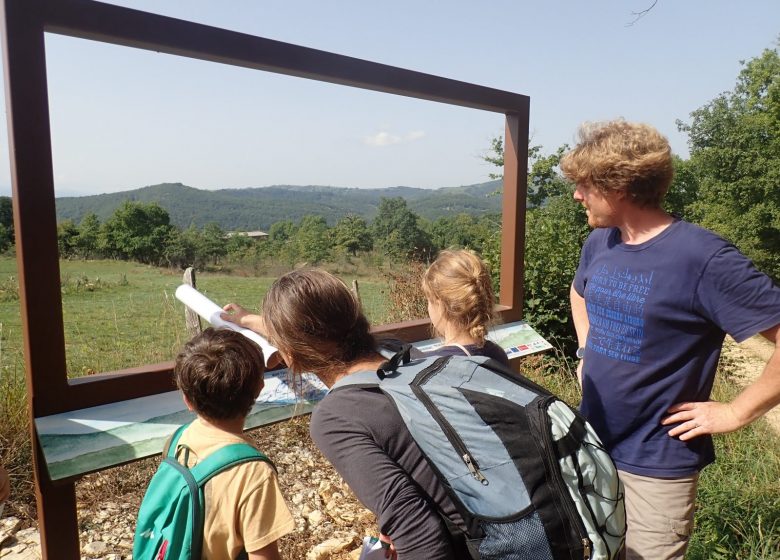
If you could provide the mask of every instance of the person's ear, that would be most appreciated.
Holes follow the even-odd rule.
[[[182,393],[182,398],[185,405],[189,411],[194,411],[194,408],[189,401],[186,396]]]

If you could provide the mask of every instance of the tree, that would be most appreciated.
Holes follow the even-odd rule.
[[[432,249],[430,241],[426,233],[420,228],[418,216],[408,208],[406,200],[400,197],[381,199],[377,215],[372,224],[372,229],[375,247],[393,258],[414,258],[423,259],[429,257]]]
[[[579,262],[581,247],[589,232],[586,215],[582,207],[571,199],[571,186],[569,193],[561,193],[548,199],[544,207],[531,209],[527,214],[525,251],[524,300],[524,318],[545,336],[556,339],[567,346],[574,346],[574,333],[570,319],[569,290]]]
[[[110,257],[125,259],[131,259],[147,264],[161,264],[164,259],[165,247],[172,229],[167,211],[154,202],[148,204],[139,202],[125,201],[103,225],[101,229],[100,245]]]
[[[360,251],[370,251],[373,245],[373,242],[367,222],[361,217],[349,214],[338,221],[332,231],[333,244],[337,247],[341,247],[350,254],[354,256]]]
[[[201,233],[192,223],[187,229],[171,228],[168,235],[162,257],[169,267],[184,269],[190,266],[200,268],[205,264],[202,258],[199,258],[198,248],[201,240]]]
[[[690,166],[698,186],[698,197],[689,205],[694,217],[704,226],[715,231],[735,243],[758,267],[776,280],[780,279],[780,158],[780,60],[777,49],[767,49],[760,56],[744,63],[733,92],[725,92],[692,113],[690,125],[678,122],[678,127],[689,134]]]
[[[298,259],[297,248],[293,242],[293,239],[298,228],[291,220],[286,220],[272,224],[270,229],[268,242],[264,247],[265,253],[270,256],[275,256],[292,264]]]
[[[528,188],[527,202],[529,207],[543,205],[548,197],[559,195],[568,191],[568,182],[558,173],[557,168],[563,155],[568,151],[568,145],[564,144],[553,154],[545,156],[541,155],[542,145],[531,145],[529,139],[528,155],[529,165]],[[504,146],[502,137],[494,137],[491,141],[491,146],[486,154],[482,156],[483,160],[503,169],[504,163]],[[503,178],[503,173],[490,173],[489,177],[494,180]]]
[[[58,249],[60,258],[67,259],[75,257],[77,253],[77,240],[79,233],[78,227],[70,220],[65,220],[58,224],[57,227]]]
[[[492,228],[488,227],[488,221],[484,215],[478,218],[468,214],[462,213],[453,216],[442,216],[426,226],[427,231],[432,245],[435,251],[452,247],[472,249],[481,253],[485,241],[489,236]],[[491,216],[490,224],[495,228],[495,219]]]
[[[259,263],[262,246],[266,244],[266,241],[258,241],[246,235],[232,235],[226,241],[227,258],[231,261],[250,261],[256,264]]]
[[[317,264],[325,260],[329,257],[330,249],[329,229],[324,218],[320,216],[313,216],[309,215],[303,217],[300,222],[293,238],[293,243],[296,249],[297,255],[302,259],[311,264]]]
[[[699,186],[698,178],[694,167],[689,160],[684,160],[677,156],[673,156],[674,172],[674,179],[664,200],[664,207],[666,211],[680,216],[693,221],[693,215],[695,211],[694,204],[697,199]]]
[[[0,253],[6,252],[12,245],[12,239],[13,235],[7,228],[4,224],[0,223]]]
[[[568,145],[564,144],[557,149],[555,153],[545,156],[541,155],[541,146],[533,146],[529,148],[530,173],[528,179],[529,194],[527,199],[529,206],[543,206],[550,197],[572,196],[572,190],[569,182],[562,177],[558,170],[561,158],[569,149]]]
[[[197,245],[196,245],[199,258],[203,263],[209,262],[216,264],[227,254],[227,248],[226,244],[225,233],[218,224],[211,222],[204,226],[199,236]]]
[[[5,252],[14,242],[14,224],[13,219],[12,198],[3,196],[0,199],[0,252]]]
[[[88,212],[82,219],[79,225],[78,235],[75,241],[78,254],[83,258],[87,259],[96,256],[98,248],[101,224],[96,214],[92,212]]]

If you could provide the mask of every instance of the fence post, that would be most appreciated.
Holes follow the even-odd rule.
[[[358,302],[362,305],[362,301],[361,300],[359,291],[359,287],[357,279],[353,279],[352,284],[352,291]]]
[[[191,338],[201,333],[202,329],[199,316],[187,306],[184,306],[186,328],[189,336]],[[193,288],[196,288],[196,275],[193,267],[188,267],[185,271],[183,277],[183,282],[189,285]]]

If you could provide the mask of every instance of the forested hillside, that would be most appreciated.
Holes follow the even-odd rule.
[[[322,216],[331,226],[344,216],[355,215],[370,221],[375,217],[382,198],[403,197],[415,213],[428,220],[464,213],[478,215],[500,211],[500,197],[488,196],[500,186],[498,180],[480,184],[438,189],[426,189],[407,187],[395,187],[379,189],[344,188],[321,186],[290,186],[286,185],[243,189],[201,190],[178,183],[160,184],[122,192],[89,196],[58,198],[56,202],[58,222],[69,220],[78,223],[88,214],[93,213],[102,221],[107,220],[124,201],[155,202],[168,212],[171,224],[184,228],[194,225],[199,228],[209,223],[216,223],[224,230],[268,230],[274,223],[286,220],[298,221],[306,215]]]

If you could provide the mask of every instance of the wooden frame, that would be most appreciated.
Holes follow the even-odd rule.
[[[527,187],[527,160],[529,97],[376,63],[89,0],[2,0],[2,31],[19,287],[35,477],[43,558],[72,559],[80,558],[73,483],[53,485],[49,480],[34,430],[33,418],[172,390],[171,363],[156,364],[76,379],[67,379],[59,269],[44,35],[48,32],[300,77],[506,114],[501,281],[499,308],[506,322],[522,318],[525,202]],[[428,320],[381,326],[377,331],[391,331],[408,340],[428,338]]]

